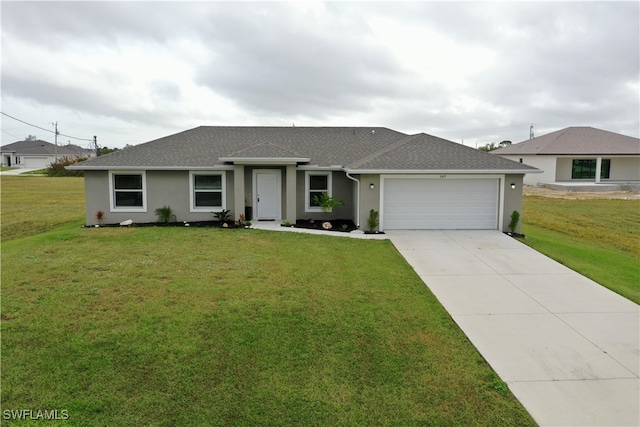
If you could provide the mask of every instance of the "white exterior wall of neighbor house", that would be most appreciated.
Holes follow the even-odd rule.
[[[621,181],[625,182],[634,181],[640,181],[640,157],[617,157],[605,155],[599,156],[571,156],[558,158],[557,163],[557,181],[572,181],[572,171],[573,159],[596,159],[600,157],[603,159],[610,159],[610,174],[609,178],[602,181]]]
[[[532,174],[525,174],[523,184],[525,185],[536,186],[543,183],[552,183],[556,181],[556,156],[521,155],[501,155],[501,157],[518,162],[522,159],[521,163],[538,168],[543,171],[542,173]]]
[[[640,157],[611,157],[610,180],[615,181],[640,181]]]

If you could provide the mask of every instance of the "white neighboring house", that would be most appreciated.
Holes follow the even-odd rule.
[[[70,144],[66,145],[58,145],[57,147],[53,144],[42,140],[28,141],[26,140],[17,142],[0,147],[0,155],[2,159],[2,166],[9,167],[36,169],[42,169],[48,167],[51,163],[55,162],[56,158],[81,156],[82,157],[92,157],[96,153],[92,150],[83,148],[79,146]]]
[[[617,183],[640,184],[640,139],[590,127],[570,127],[492,151],[490,153],[544,170],[542,174],[528,174],[524,176],[524,184],[535,186],[558,183]]]

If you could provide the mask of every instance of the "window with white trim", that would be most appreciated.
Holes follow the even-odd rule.
[[[190,185],[191,193],[190,197],[191,203],[191,211],[202,211],[206,212],[219,211],[225,208],[225,173],[197,172],[190,172]]]
[[[146,211],[146,174],[143,172],[110,172],[110,199],[111,209],[115,211],[131,212]]]
[[[331,184],[332,180],[332,172],[324,172],[306,171],[305,176],[305,212],[322,212],[321,208],[315,200],[316,196],[320,196],[325,192],[330,196],[332,196]]]

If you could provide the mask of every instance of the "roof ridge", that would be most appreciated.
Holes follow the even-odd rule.
[[[232,157],[240,155],[244,152],[247,152],[254,149],[258,147],[274,147],[280,150],[291,154],[300,157],[304,157],[299,153],[293,150],[274,143],[268,142],[260,142],[262,143],[257,143],[236,151],[224,157]]]
[[[410,135],[405,136],[394,142],[356,161],[349,167],[356,168],[361,166],[383,155],[388,153],[393,150],[399,148],[404,145],[421,135],[425,135],[423,132],[418,134]]]

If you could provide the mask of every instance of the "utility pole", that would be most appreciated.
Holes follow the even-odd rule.
[[[54,160],[57,164],[58,158],[57,152],[58,146],[58,133],[59,135],[58,128],[58,122],[53,123],[52,121],[52,125],[54,126],[55,134],[55,139]]]
[[[530,126],[530,139],[534,139],[534,134],[533,129],[534,125],[532,123]]]
[[[97,136],[94,135],[93,137],[93,141],[96,154],[96,157],[101,155],[100,150],[97,143]]]

